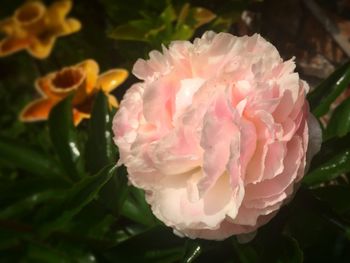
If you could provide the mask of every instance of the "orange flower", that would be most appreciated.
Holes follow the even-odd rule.
[[[78,125],[82,119],[89,118],[92,107],[92,103],[97,92],[101,89],[107,95],[109,103],[111,107],[118,107],[118,102],[114,96],[109,93],[123,83],[128,76],[128,72],[124,69],[113,69],[99,75],[99,65],[93,60],[90,59],[73,66],[63,68],[59,71],[51,73],[41,78],[37,79],[35,85],[42,98],[36,100],[28,104],[23,110],[20,115],[20,120],[26,122],[38,121],[47,119],[52,108],[60,101],[73,93],[73,116],[74,124]]]
[[[61,36],[67,35],[80,30],[81,26],[80,22],[78,20],[71,18],[66,19],[66,16],[72,8],[72,2],[69,0],[62,0],[55,2],[47,8],[45,5],[37,1],[31,1],[24,4],[15,11],[12,17],[0,21],[0,31],[7,35],[2,39],[0,41],[0,57],[6,56],[19,51],[25,49],[34,57],[41,59],[46,58],[50,53],[57,38]]]

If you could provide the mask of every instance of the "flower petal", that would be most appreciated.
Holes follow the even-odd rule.
[[[56,1],[48,8],[47,13],[49,18],[57,23],[61,22],[66,16],[70,11],[72,7],[72,1],[68,0],[63,0],[65,1]]]
[[[112,94],[107,94],[107,98],[109,106],[114,108],[118,108],[119,104],[119,103],[115,96],[111,95]]]
[[[76,19],[72,18],[68,18],[63,22],[62,23],[58,29],[56,29],[55,33],[60,36],[68,35],[72,33],[76,32],[80,30],[82,26],[80,21]]]
[[[35,101],[34,101],[27,105],[22,111],[19,117],[21,121],[26,122],[45,120],[47,119],[52,108],[57,102],[56,100],[46,99],[40,99]]]
[[[85,73],[86,77],[86,82],[84,86],[84,87],[86,94],[90,94],[95,88],[96,90],[96,82],[98,78],[99,68],[97,62],[91,59],[88,59],[76,65],[76,67],[78,67],[82,68]]]
[[[299,136],[295,136],[287,145],[287,152],[286,156],[284,160],[284,168],[283,172],[279,175],[272,179],[266,180],[256,184],[250,184],[246,186],[246,195],[249,200],[263,198],[278,194],[285,190],[293,181],[296,178],[299,166],[303,157],[303,152],[301,139]]]
[[[47,37],[41,39],[37,38],[33,38],[30,44],[27,48],[29,53],[34,57],[41,59],[47,58],[51,52],[56,39],[56,37],[52,36]]]
[[[234,148],[237,153],[239,153],[240,134],[238,128],[235,124],[233,114],[229,106],[226,98],[222,95],[214,102],[204,117],[203,129],[200,144],[204,151],[203,162],[203,171],[204,175],[199,183],[198,188],[200,197],[204,196],[207,190],[214,185],[216,181],[225,171],[230,157],[233,153],[230,151]]]
[[[186,190],[186,184],[187,178],[183,177],[181,181],[178,177],[172,177],[160,182],[162,184],[172,186],[170,187],[164,187],[157,191],[152,192],[151,196],[148,200],[152,205],[152,211],[168,225],[177,227],[177,230],[186,234],[186,228],[196,229],[200,229],[204,226],[210,229],[216,229],[220,226],[220,222],[225,219],[226,216],[232,207],[232,191],[229,186],[229,180],[228,173],[220,177],[204,198],[192,203],[188,198],[188,194]]]
[[[308,133],[309,131],[308,139],[309,139],[308,143],[306,159],[307,166],[306,171],[308,170],[309,166],[314,155],[316,155],[319,151],[321,147],[322,141],[322,131],[319,123],[315,117],[310,113],[309,114],[308,119],[307,124],[308,122]]]
[[[107,93],[111,92],[113,90],[125,81],[128,76],[128,71],[123,69],[114,69],[106,72],[102,74],[98,77],[97,82],[96,84],[97,88],[102,88],[103,91]]]
[[[90,114],[87,114],[83,112],[81,112],[75,109],[73,109],[73,122],[75,126],[79,125],[80,122],[84,119],[90,118]]]
[[[0,31],[8,35],[12,34],[14,32],[15,28],[14,29],[15,25],[13,18],[7,18],[0,21]]]
[[[26,48],[30,43],[30,39],[28,38],[19,38],[9,37],[0,41],[0,57],[8,56],[9,55],[16,52]]]

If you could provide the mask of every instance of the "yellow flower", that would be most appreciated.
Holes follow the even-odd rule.
[[[94,60],[88,59],[76,65],[64,68],[59,71],[51,73],[41,78],[37,79],[35,84],[37,91],[41,94],[42,98],[35,100],[27,105],[20,114],[20,120],[26,122],[38,121],[47,119],[52,108],[60,101],[73,93],[73,98],[72,103],[74,124],[78,125],[82,119],[90,117],[92,107],[92,103],[97,92],[101,89],[107,96],[110,107],[118,107],[118,102],[114,96],[109,93],[123,83],[128,76],[128,71],[124,69],[113,69],[99,75],[99,66]]]
[[[5,37],[0,40],[0,57],[6,56],[21,50],[25,49],[34,57],[41,59],[46,58],[50,53],[57,38],[61,36],[67,35],[80,30],[81,26],[80,22],[73,18],[65,18],[73,6],[71,0],[60,0],[47,7],[39,1],[31,1],[24,4],[15,11],[13,16],[0,21],[0,31],[4,33]]]

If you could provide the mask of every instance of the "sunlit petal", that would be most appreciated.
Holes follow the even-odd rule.
[[[96,87],[101,87],[103,91],[108,92],[112,91],[114,89],[124,82],[128,76],[128,71],[127,71],[123,69],[113,69],[115,70],[110,70],[100,75],[97,81]]]
[[[47,119],[52,108],[57,102],[56,100],[46,99],[40,99],[34,101],[30,103],[24,108],[19,117],[21,121],[26,122],[31,122],[35,121],[46,120]]]

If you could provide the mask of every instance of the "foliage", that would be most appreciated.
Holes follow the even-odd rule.
[[[143,19],[135,20],[130,21],[126,24],[121,25],[115,28],[110,34],[111,37],[118,40],[128,40],[145,41],[156,47],[162,44],[168,45],[171,40],[185,40],[191,38],[197,28],[209,22],[215,18],[215,14],[211,12],[211,11],[201,7],[192,7],[187,3],[181,7],[180,11],[177,12],[171,4],[168,4],[158,17],[152,17],[145,14]]]
[[[90,57],[98,60],[103,70],[116,66],[130,69],[133,62],[153,47],[177,39],[190,39],[203,29],[227,30],[250,1],[206,1],[126,1],[104,0],[89,1],[75,0],[72,16],[80,19],[84,28],[80,32],[59,40],[49,59],[39,61],[22,52],[0,60],[0,103],[2,107],[0,119],[0,262],[203,262],[348,262],[350,258],[350,195],[349,177],[350,167],[350,104],[348,98],[339,104],[331,114],[329,108],[350,84],[350,64],[346,63],[308,95],[313,114],[319,117],[329,114],[330,120],[324,127],[324,141],[320,151],[313,160],[299,190],[293,200],[281,210],[273,220],[261,228],[252,242],[240,244],[234,236],[222,242],[179,238],[153,216],[142,191],[128,185],[125,167],[117,167],[118,152],[112,140],[111,124],[114,113],[108,106],[106,95],[101,92],[95,95],[91,119],[74,128],[72,121],[71,97],[67,97],[52,109],[48,122],[42,123],[23,124],[16,119],[20,110],[35,94],[33,87],[35,79],[63,66],[73,64]],[[1,18],[11,14],[21,1],[8,2],[0,11]],[[115,93],[120,97],[135,80],[131,78]],[[140,5],[137,13],[133,8],[136,4]]]

